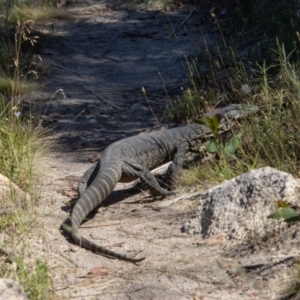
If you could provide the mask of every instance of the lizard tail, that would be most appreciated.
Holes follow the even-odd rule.
[[[111,258],[117,258],[117,259],[135,263],[139,262],[145,259],[145,257],[139,258],[134,258],[121,254],[115,252],[98,245],[90,241],[85,238],[80,236],[80,235],[77,229],[77,232],[72,231],[72,236],[75,242],[82,247],[87,249],[95,253]]]
[[[87,189],[81,194],[72,211],[70,218],[71,223],[71,227],[65,224],[62,226],[64,231],[70,232],[75,243],[82,247],[92,251],[92,252],[106,256],[111,258],[115,258],[135,263],[143,260],[145,258],[133,258],[114,252],[96,244],[82,237],[79,232],[79,227],[88,214],[96,208],[99,207],[106,198],[113,190],[119,180],[120,180],[122,173],[121,165],[111,163],[109,166],[105,166],[102,170],[100,170],[93,181]]]

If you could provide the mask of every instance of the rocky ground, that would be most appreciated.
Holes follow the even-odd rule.
[[[181,24],[191,11],[192,7],[174,8],[168,11],[143,8],[128,10],[118,3],[103,0],[69,5],[66,9],[72,15],[72,19],[48,22],[40,25],[41,39],[40,57],[49,70],[43,90],[27,101],[36,117],[40,118],[44,127],[50,129],[55,142],[55,149],[46,162],[50,171],[41,188],[43,196],[39,210],[43,221],[45,236],[42,241],[33,239],[32,244],[47,261],[51,270],[54,289],[59,299],[271,299],[280,288],[284,278],[290,272],[287,265],[295,263],[293,258],[284,264],[278,264],[263,270],[244,267],[253,264],[266,263],[266,255],[240,255],[235,248],[229,256],[221,246],[223,236],[215,236],[205,240],[198,236],[190,236],[181,232],[181,227],[190,217],[204,189],[196,186],[193,190],[182,191],[178,190],[176,195],[167,197],[162,201],[155,201],[140,187],[119,184],[108,200],[107,205],[81,227],[80,232],[87,238],[114,251],[138,257],[145,256],[145,260],[138,265],[109,259],[80,248],[69,241],[60,233],[59,228],[63,220],[68,216],[69,208],[64,204],[76,196],[77,180],[98,158],[102,150],[111,143],[122,138],[168,127],[168,122],[164,117],[170,99],[175,97],[189,83],[187,61],[204,49],[204,44],[215,45],[220,37],[209,23],[200,24],[199,15],[195,10],[180,29]]]

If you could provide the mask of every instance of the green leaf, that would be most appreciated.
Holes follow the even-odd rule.
[[[206,116],[204,116],[199,119],[194,120],[194,122],[200,125],[205,125],[209,127],[210,127],[210,118]]]
[[[219,128],[220,122],[222,118],[223,117],[219,114],[217,114],[213,116],[211,120],[211,126],[210,128],[215,136],[217,136],[219,132]]]
[[[287,208],[281,208],[277,210],[266,218],[279,219],[283,218],[285,221],[289,222],[291,222],[287,220],[290,220],[292,218],[296,218],[300,217],[299,213],[295,210],[289,207]]]
[[[199,120],[195,120],[195,123],[202,125],[206,125],[212,132],[215,135],[213,136],[217,136],[219,132],[219,128],[220,122],[222,118],[223,117],[219,114],[217,114],[212,117],[204,116],[200,119]]]
[[[231,138],[226,144],[224,150],[225,150],[225,154],[226,156],[230,156],[234,154],[238,148],[239,147],[242,134],[240,133]]]
[[[216,152],[218,152],[219,148],[219,145],[217,141],[215,140],[210,140],[205,142],[202,144],[202,148],[203,147],[205,151],[213,153]]]
[[[289,223],[293,222],[297,222],[300,221],[300,215],[297,216],[286,219],[285,218],[285,222]]]
[[[211,118],[207,116],[205,116],[201,117],[201,118],[194,121],[196,123],[201,125],[205,125],[212,130],[213,126],[213,123],[212,118]]]
[[[221,168],[217,165],[216,164],[213,168],[216,173],[217,173],[221,172]]]

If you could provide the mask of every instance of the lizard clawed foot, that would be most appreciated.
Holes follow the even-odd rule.
[[[163,199],[165,196],[177,194],[176,193],[175,191],[170,191],[163,189],[163,193],[161,193],[155,190],[149,190],[149,192],[150,196],[155,197],[160,197],[160,199]]]

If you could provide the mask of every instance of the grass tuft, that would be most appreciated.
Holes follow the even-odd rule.
[[[27,25],[38,22],[53,19],[67,19],[71,16],[59,9],[54,9],[51,7],[44,5],[36,7],[34,7],[27,5],[22,4],[14,7],[11,12],[9,18],[9,23],[14,24],[18,24],[18,22],[25,22]]]
[[[52,299],[50,278],[49,271],[45,263],[37,259],[33,262],[30,257],[31,250],[28,242],[28,238],[36,226],[35,234],[40,227],[36,206],[39,202],[39,195],[36,188],[43,168],[42,160],[50,151],[51,145],[46,136],[46,132],[40,129],[39,124],[33,124],[33,119],[29,111],[23,110],[23,100],[28,94],[41,86],[37,81],[40,75],[30,51],[24,54],[23,49],[28,49],[38,43],[38,38],[32,34],[31,25],[35,22],[47,19],[59,15],[49,7],[44,6],[45,3],[28,1],[8,1],[0,3],[0,11],[5,12],[0,17],[0,32],[7,33],[2,35],[0,43],[0,173],[10,180],[7,196],[0,199],[0,276],[17,280],[21,285],[29,298],[34,300],[47,299]]]
[[[72,16],[62,10],[55,8],[56,1],[35,1],[31,0],[27,1],[10,1],[2,2],[0,4],[0,11],[5,12],[5,14],[0,15],[0,24],[3,23],[10,24],[12,26],[23,24],[22,25],[30,26],[35,23],[52,19],[70,19]]]
[[[273,64],[268,66],[264,63],[258,67],[259,72],[255,78],[247,79],[247,84],[255,89],[242,100],[246,102],[260,107],[260,112],[250,117],[244,121],[238,130],[242,135],[242,142],[238,152],[234,156],[227,157],[221,152],[215,157],[210,156],[205,158],[200,164],[183,173],[177,183],[189,186],[204,180],[209,180],[215,182],[220,182],[259,167],[270,166],[292,174],[299,177],[300,162],[300,138],[299,134],[300,128],[300,66],[299,62],[290,62],[291,55],[286,54],[284,45],[277,44],[277,50],[273,50],[276,59]],[[195,89],[187,90],[183,97],[189,96],[183,100],[180,107],[181,111],[183,106],[187,104],[187,100],[192,103],[189,107],[191,114],[195,106],[194,102],[198,101],[202,107],[208,106],[209,101],[204,101],[195,90],[199,89],[195,84]],[[238,94],[237,90],[229,89],[227,84],[227,91],[232,99],[242,99],[236,97]],[[236,75],[235,78],[228,77],[226,82],[231,83],[236,81]]]
[[[17,80],[10,78],[8,78],[0,77],[0,94],[5,95],[11,95],[18,96],[26,94],[36,90],[41,86],[36,82],[30,82],[26,80],[20,79],[21,80]]]
[[[18,271],[17,272],[18,280],[24,289],[24,293],[25,292],[29,299],[51,299],[51,294],[49,291],[51,284],[51,279],[47,265],[39,260],[36,260],[32,271],[27,270],[22,259],[19,259],[17,262]]]

